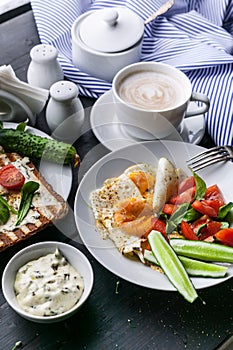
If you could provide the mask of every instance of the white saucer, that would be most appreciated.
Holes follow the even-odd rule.
[[[101,96],[96,102],[93,107],[91,111],[90,117],[90,121],[93,132],[99,141],[107,148],[112,151],[114,151],[121,148],[137,142],[142,141],[134,138],[128,134],[124,128],[121,127],[122,123],[118,121],[118,119],[115,113],[114,108],[112,97],[112,91],[110,90]],[[180,132],[176,130],[170,135],[165,140],[181,141],[190,143],[194,144],[198,144],[201,140],[204,134],[205,130],[205,121],[203,115],[199,115],[188,118],[185,118],[182,126]],[[193,102],[191,102],[189,107],[191,110]]]

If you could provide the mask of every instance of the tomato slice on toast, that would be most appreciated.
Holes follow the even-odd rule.
[[[15,166],[11,164],[7,164],[0,169],[0,185],[9,190],[13,190],[18,189],[22,187],[25,181],[25,177],[24,176]]]

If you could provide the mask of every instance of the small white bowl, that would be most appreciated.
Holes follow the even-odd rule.
[[[60,242],[48,241],[31,245],[23,249],[13,256],[6,266],[3,273],[2,280],[2,290],[5,298],[9,305],[21,316],[31,321],[41,323],[52,323],[64,320],[72,315],[79,310],[79,309],[87,299],[91,292],[93,285],[94,277],[92,268],[90,263],[83,253],[76,248],[68,244],[62,243]],[[40,257],[54,252],[57,247],[63,255],[64,255],[72,266],[77,269],[77,270],[84,279],[84,291],[79,301],[69,310],[61,314],[52,316],[38,316],[32,315],[24,311],[19,305],[17,301],[14,289],[14,285],[16,274],[19,268],[29,261],[36,259]]]

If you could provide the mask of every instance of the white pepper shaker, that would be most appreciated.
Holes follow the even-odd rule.
[[[50,91],[50,98],[46,110],[46,120],[49,127],[53,134],[51,135],[56,139],[72,143],[77,140],[80,136],[82,132],[82,126],[84,122],[84,110],[81,102],[78,97],[79,91],[78,86],[72,82],[63,80],[55,83],[51,86]]]
[[[30,52],[31,61],[28,68],[27,75],[27,79],[29,84],[49,90],[52,84],[60,80],[64,79],[64,75],[61,67],[57,59],[58,53],[57,49],[51,45],[44,44],[40,44],[33,47]]]

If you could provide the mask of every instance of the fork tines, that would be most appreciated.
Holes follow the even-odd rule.
[[[205,167],[218,163],[218,162],[231,159],[231,157],[226,147],[222,146],[217,146],[202,152],[191,158],[187,161],[187,165],[192,168],[193,171],[197,171],[200,170]]]

